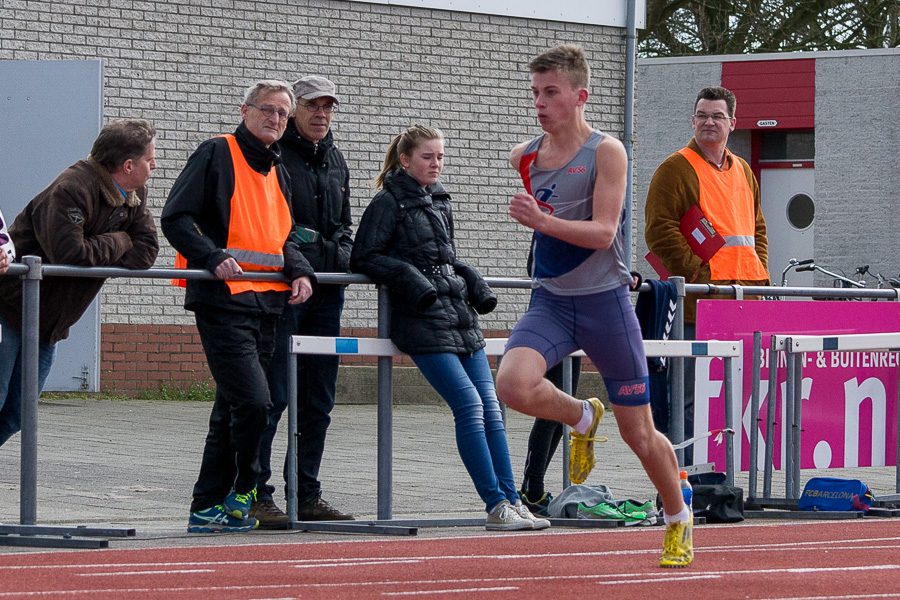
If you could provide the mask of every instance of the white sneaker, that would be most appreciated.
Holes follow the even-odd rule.
[[[513,507],[519,516],[524,519],[532,522],[532,528],[535,530],[542,530],[550,527],[551,524],[549,520],[543,518],[537,517],[523,504],[521,500],[517,500],[515,505]]]
[[[534,527],[532,521],[522,518],[513,506],[506,500],[504,500],[497,505],[492,513],[488,515],[485,524],[486,530],[493,531],[509,531],[530,530]]]

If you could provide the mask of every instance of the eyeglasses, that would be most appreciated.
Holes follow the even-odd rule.
[[[714,122],[719,123],[724,123],[733,119],[733,117],[720,113],[713,114],[697,113],[692,116],[703,122],[704,122],[708,119],[712,118]]]
[[[303,105],[309,113],[315,113],[322,109],[325,114],[331,114],[337,110],[337,106],[332,103],[321,105],[314,103],[304,103]]]
[[[276,109],[272,107],[261,107],[254,104],[248,103],[248,105],[262,112],[264,116],[268,119],[272,118],[273,116],[277,115],[279,121],[282,122],[287,120],[290,114],[286,111]]]

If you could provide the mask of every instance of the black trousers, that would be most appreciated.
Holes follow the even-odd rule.
[[[271,403],[266,378],[266,372],[274,350],[278,314],[245,314],[207,307],[195,313],[196,322],[208,364],[217,388],[199,474],[193,490],[192,512],[206,509],[222,502],[232,489],[240,493],[247,493],[255,487],[259,468],[258,459],[260,439],[265,428]]]
[[[529,437],[524,476],[521,491],[532,501],[537,501],[544,493],[544,476],[562,437],[565,425],[557,421],[536,418]],[[563,364],[559,363],[547,371],[545,377],[559,389],[563,389]],[[581,357],[572,357],[572,395],[576,395],[581,369]]]
[[[271,475],[271,451],[279,420],[288,406],[287,379],[289,364],[289,339],[291,335],[341,336],[341,315],[344,302],[344,286],[320,285],[309,300],[299,305],[287,306],[280,319],[276,336],[277,344],[268,373],[268,381],[273,406],[269,413],[268,424],[263,434],[259,456],[258,499],[271,501],[276,488],[269,482]],[[295,360],[297,365],[297,456],[298,502],[303,503],[313,500],[321,495],[319,472],[325,446],[327,430],[331,421],[330,414],[335,404],[336,386],[340,360],[338,356],[314,355],[291,355],[290,359]],[[283,471],[285,483],[289,477],[287,457]]]

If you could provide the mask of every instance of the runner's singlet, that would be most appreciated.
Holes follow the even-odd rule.
[[[555,294],[571,296],[603,292],[631,283],[631,277],[624,261],[623,212],[618,225],[618,232],[611,246],[605,250],[596,250],[575,245],[536,231],[535,238],[532,288],[540,287]],[[533,166],[544,135],[534,139],[527,145],[520,160],[519,169],[526,191],[537,199],[543,210],[559,218],[574,221],[592,220],[593,195],[596,178],[596,149],[605,134],[595,130],[576,155],[569,163],[558,169],[541,169]]]

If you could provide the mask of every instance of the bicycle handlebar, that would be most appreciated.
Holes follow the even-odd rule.
[[[813,261],[808,264],[800,265],[795,268],[795,272],[817,271],[829,276],[835,280],[857,288],[864,288],[866,287],[865,283],[853,280],[828,270],[815,264]]]

